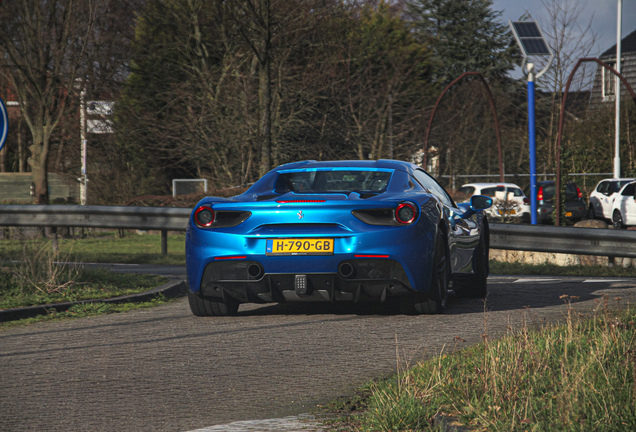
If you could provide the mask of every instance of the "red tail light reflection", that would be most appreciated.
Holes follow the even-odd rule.
[[[308,200],[278,200],[275,202],[280,203],[322,203],[326,201],[327,200],[312,200],[306,199]]]

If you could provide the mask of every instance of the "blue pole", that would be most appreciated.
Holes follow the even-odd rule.
[[[528,67],[528,82],[527,86],[528,98],[528,122],[529,144],[530,176],[530,185],[531,217],[531,224],[536,225],[537,223],[537,190],[536,167],[536,147],[535,124],[535,87],[533,69],[533,65],[529,64]]]

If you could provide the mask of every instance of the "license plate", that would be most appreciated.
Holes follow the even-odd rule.
[[[565,215],[567,217],[572,217],[572,212],[566,212]]]
[[[315,255],[329,255],[333,254],[334,243],[334,239],[327,239],[323,238],[317,239],[311,238],[313,239],[268,239],[266,245],[266,255],[287,255],[292,254]]]
[[[508,214],[516,214],[516,210],[512,209],[510,210],[506,210],[505,213]],[[504,214],[504,211],[502,210],[498,210],[499,214],[502,215]]]

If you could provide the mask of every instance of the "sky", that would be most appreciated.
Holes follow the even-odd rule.
[[[573,5],[580,4],[584,5],[580,18],[580,25],[586,26],[592,18],[592,30],[597,33],[597,43],[590,54],[596,57],[617,43],[617,30],[618,0],[563,0],[563,4],[569,4]],[[541,24],[541,20],[547,20],[548,15],[543,4],[540,0],[493,0],[493,10],[503,12],[500,18],[504,23],[517,20],[527,11]],[[636,0],[622,0],[622,38],[636,30]]]

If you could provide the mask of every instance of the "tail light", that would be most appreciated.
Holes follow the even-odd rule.
[[[540,186],[537,193],[537,200],[539,201],[543,201],[544,198],[543,193],[543,186]]]
[[[416,204],[409,202],[402,202],[396,207],[392,208],[370,209],[365,209],[353,210],[352,214],[361,221],[370,225],[399,226],[411,224],[416,221],[419,214],[419,208]]]
[[[582,194],[580,189],[579,187],[576,188],[577,190],[578,197],[579,199],[582,198]]]
[[[207,205],[202,205],[195,210],[193,218],[195,223],[197,226],[206,228],[211,226],[215,219],[215,214],[211,207]]]
[[[526,197],[523,198],[523,203],[526,204],[531,204],[531,202],[530,198]]]
[[[396,219],[399,223],[404,224],[411,224],[417,217],[417,210],[416,206],[410,203],[406,202],[404,203],[400,203],[397,208],[395,214]]]
[[[236,226],[244,222],[251,216],[251,212],[247,211],[226,210],[214,211],[208,203],[200,206],[194,211],[193,220],[196,226],[200,228],[227,228]]]

